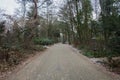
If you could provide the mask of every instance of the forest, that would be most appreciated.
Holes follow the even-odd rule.
[[[63,0],[63,4],[59,4],[59,9],[56,9],[56,6],[53,0],[16,0],[16,4],[20,5],[18,9],[15,10],[14,15],[10,15],[5,13],[5,10],[4,10],[0,8],[0,72],[4,72],[10,70],[12,66],[13,67],[19,64],[31,55],[35,55],[37,51],[42,51],[46,49],[46,46],[50,46],[57,43],[69,44],[73,46],[82,51],[82,54],[90,58],[106,58],[107,60],[106,64],[110,66],[111,70],[117,67],[117,72],[119,72],[120,74],[120,0]],[[117,56],[117,59],[113,59],[116,58]]]

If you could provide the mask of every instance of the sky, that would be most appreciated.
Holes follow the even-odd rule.
[[[10,15],[14,15],[16,9],[19,9],[19,6],[16,2],[16,0],[0,0],[0,9],[6,10],[5,11],[5,13]],[[61,3],[62,4],[64,0],[53,0],[56,7],[55,8],[58,12],[59,9],[57,8],[61,7]],[[91,0],[92,5],[96,4],[95,3],[95,0]],[[93,11],[93,18],[95,18],[96,14],[95,16],[95,11]],[[93,8],[94,10],[94,5]],[[8,1],[9,1],[9,2],[8,3]]]
[[[18,5],[17,5],[15,0],[0,0],[0,9],[4,9],[6,13],[12,15],[15,11],[16,8],[18,8]]]
[[[20,7],[19,6],[16,2],[16,0],[0,0],[0,9],[6,10],[5,11],[5,13],[11,15],[13,15],[16,9]],[[63,0],[53,0],[56,5],[59,4],[61,4]]]

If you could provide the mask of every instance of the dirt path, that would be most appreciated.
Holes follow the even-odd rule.
[[[8,80],[120,80],[120,79],[112,79],[111,76],[103,72],[100,68],[93,64],[85,57],[77,53],[73,48],[68,45],[61,44],[57,44],[51,47],[41,55],[37,57],[37,58],[33,60],[22,69],[16,73],[10,76]]]

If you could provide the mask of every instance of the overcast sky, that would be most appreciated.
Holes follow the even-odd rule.
[[[15,1],[16,0],[8,0],[10,1],[6,0],[0,0],[0,8],[6,10],[4,11],[8,14],[13,14],[15,9],[19,7],[18,6]]]
[[[19,6],[16,2],[16,0],[0,0],[0,9],[4,9],[6,14],[13,15],[16,9],[18,8],[19,10]],[[55,8],[57,11],[59,7],[60,7],[64,0],[53,0],[56,7]],[[95,5],[94,7],[95,1],[96,0],[91,0],[93,8],[94,9]],[[95,19],[95,12],[93,10],[93,16]]]
[[[0,0],[0,9],[4,9],[6,13],[11,15],[14,14],[16,8],[17,9],[19,7],[17,3],[16,4],[16,0]],[[61,4],[63,0],[53,0],[56,5],[59,4]]]

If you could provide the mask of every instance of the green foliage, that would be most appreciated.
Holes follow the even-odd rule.
[[[55,42],[53,40],[46,38],[36,38],[33,40],[35,44],[42,45],[51,45]]]
[[[82,45],[83,46],[80,46],[77,48],[83,51],[83,55],[84,55],[90,58],[95,58],[108,57],[116,57],[120,55],[117,53],[115,53],[115,51],[109,51],[105,49],[99,49],[101,48],[95,49],[91,49],[90,46],[86,46]],[[110,48],[113,49],[113,48],[114,47]],[[119,51],[118,48],[117,50]],[[116,48],[114,49],[116,50]]]
[[[91,58],[95,57],[94,54],[94,53],[87,51],[82,53],[84,54],[83,55],[87,56],[87,57]]]
[[[105,57],[109,55],[110,54],[107,54],[103,51],[94,51],[88,50],[84,50],[83,55],[84,55],[90,58],[96,58]]]
[[[111,52],[113,52],[115,54],[119,54],[120,56],[120,31],[116,32],[115,36],[110,39],[109,44],[110,45],[108,45],[111,50]]]

